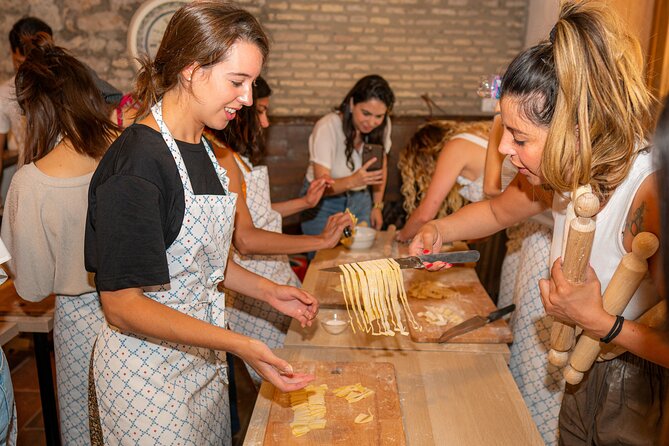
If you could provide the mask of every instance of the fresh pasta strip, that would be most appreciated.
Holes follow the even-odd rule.
[[[357,383],[350,385],[341,387],[333,390],[335,396],[346,399],[349,403],[353,403],[359,401],[368,397],[374,394],[374,391],[361,385],[361,383]]]
[[[325,396],[325,392],[328,388],[326,384],[317,386],[313,385],[309,385],[302,389],[289,393],[290,405],[294,413],[293,420],[290,424],[291,430],[294,436],[298,437],[304,435],[312,430],[325,428],[326,424],[325,415],[326,415]]]
[[[394,336],[396,331],[403,335],[409,334],[402,320],[400,308],[404,308],[408,322],[416,329],[421,329],[413,315],[409,306],[399,264],[391,259],[380,259],[341,265],[342,276],[340,282],[351,324],[355,334],[355,324],[361,331],[375,335]]]
[[[462,322],[463,318],[447,307],[441,306],[433,306],[425,305],[425,311],[417,313],[418,317],[424,318],[430,324],[438,326],[445,326],[451,324],[456,324]]]
[[[374,418],[372,412],[371,414],[371,409],[368,409],[368,413],[362,413],[357,416],[354,420],[354,423],[358,424],[362,424],[367,423],[373,421]]]

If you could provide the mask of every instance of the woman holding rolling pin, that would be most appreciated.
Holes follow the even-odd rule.
[[[520,173],[503,193],[490,200],[469,205],[452,215],[426,224],[415,237],[410,250],[413,255],[438,250],[443,242],[476,238],[490,234],[537,214],[551,206],[555,220],[551,253],[551,263],[560,257],[568,193],[588,184],[601,203],[590,261],[605,288],[624,254],[630,251],[633,237],[643,231],[659,233],[659,205],[653,156],[647,145],[652,125],[652,99],[645,86],[639,44],[601,2],[564,2],[559,18],[548,39],[522,52],[510,64],[502,81],[501,109],[504,132],[499,150],[509,157]],[[661,392],[667,380],[667,370],[650,363],[645,358],[666,365],[665,357],[657,359],[656,340],[647,330],[630,330],[622,326],[628,331],[630,352],[612,360],[595,364],[579,386],[567,386],[560,414],[560,444],[655,444],[663,412]],[[635,319],[658,302],[663,294],[662,278],[655,257],[650,259],[651,278],[645,277],[623,315],[627,321]],[[613,325],[612,319],[598,324],[602,337],[606,337]],[[442,269],[446,264],[427,265],[430,270]],[[591,315],[579,307],[584,319],[588,321]],[[558,261],[553,270],[553,276],[562,268]]]

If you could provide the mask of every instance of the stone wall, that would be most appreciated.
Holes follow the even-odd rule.
[[[438,114],[480,114],[480,100],[476,94],[479,76],[500,71],[523,46],[528,0],[243,0],[238,3],[253,12],[265,26],[273,42],[266,73],[275,91],[271,113],[276,116],[319,116],[336,106],[357,79],[365,74],[379,73],[388,79],[398,98],[395,115],[426,115],[427,108],[420,96],[427,92],[442,110]],[[3,13],[0,19],[0,54],[9,55],[7,34],[13,23],[25,14],[40,17],[53,27],[58,44],[69,49],[106,79],[124,91],[132,87],[133,67],[127,55],[126,32],[132,15],[142,2],[138,0],[3,0]],[[0,59],[0,80],[10,77],[13,70],[8,56]]]

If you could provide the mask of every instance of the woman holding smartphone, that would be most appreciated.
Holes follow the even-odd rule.
[[[333,183],[317,206],[302,213],[302,231],[306,234],[320,234],[330,215],[349,209],[360,221],[364,221],[379,230],[383,223],[382,218],[383,198],[387,174],[387,155],[391,147],[391,124],[389,116],[395,101],[394,94],[386,80],[377,75],[369,75],[360,79],[348,93],[336,111],[327,114],[316,123],[309,138],[309,148],[310,160],[302,193],[304,194],[313,180],[325,177],[333,178]],[[384,146],[383,150],[363,163],[363,151],[365,144]],[[373,152],[376,146],[368,146]],[[380,167],[373,171],[375,165]]]

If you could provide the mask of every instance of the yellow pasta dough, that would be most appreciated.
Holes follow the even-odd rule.
[[[328,388],[326,383],[318,386],[312,385],[308,385],[303,389],[289,393],[290,405],[294,413],[293,420],[290,425],[293,435],[297,437],[305,434],[312,430],[325,428],[326,424],[325,415],[326,415],[325,396],[325,392]]]
[[[407,320],[416,329],[421,330],[409,307],[399,264],[391,259],[379,259],[349,264],[339,265],[342,272],[340,281],[351,325],[354,332],[356,324],[360,330],[373,335],[379,335],[394,336],[396,331],[403,335],[409,335],[403,323],[400,312],[400,305],[404,308]]]
[[[443,283],[436,281],[422,281],[413,283],[409,288],[408,293],[409,297],[420,299],[450,299],[459,297],[459,292],[455,289]]]

